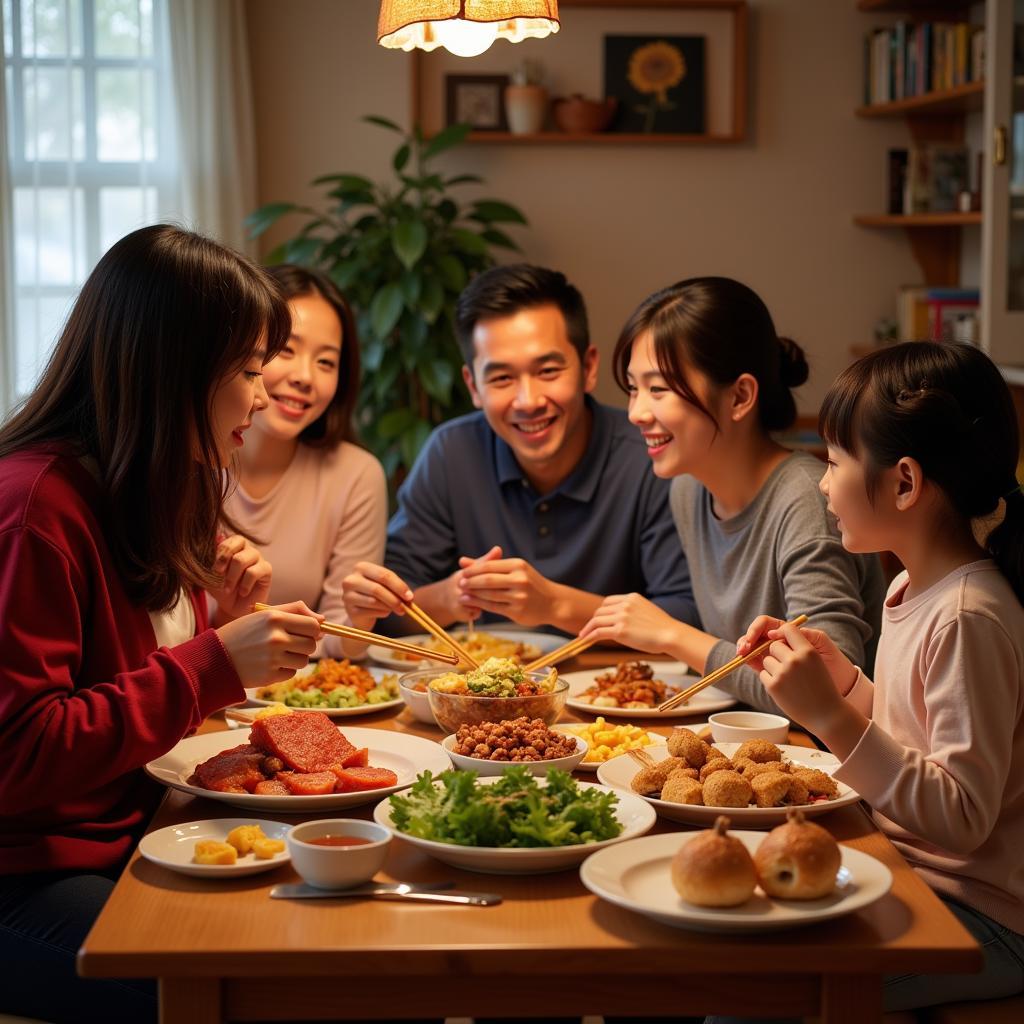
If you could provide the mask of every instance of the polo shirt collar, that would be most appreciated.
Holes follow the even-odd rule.
[[[589,395],[585,395],[585,403],[592,416],[592,430],[590,440],[582,458],[568,478],[552,492],[580,502],[590,502],[596,493],[606,465],[610,450],[611,418],[607,410]],[[520,485],[526,477],[510,446],[495,434],[495,460],[498,482],[502,485],[513,483]]]

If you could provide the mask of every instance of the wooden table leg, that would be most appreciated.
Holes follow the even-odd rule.
[[[824,977],[822,987],[822,997],[821,1018],[822,1024],[866,1024],[882,1020],[882,978],[878,975],[831,974]]]
[[[159,1024],[223,1024],[222,989],[218,978],[161,978],[158,983],[159,995]]]

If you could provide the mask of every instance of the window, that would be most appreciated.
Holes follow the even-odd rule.
[[[31,391],[75,296],[96,261],[113,242],[132,229],[173,214],[178,205],[166,0],[2,0],[3,45],[7,119],[6,147],[13,219],[14,352],[8,361],[16,400]]]

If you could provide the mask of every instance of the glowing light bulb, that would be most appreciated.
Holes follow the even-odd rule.
[[[435,22],[432,27],[440,44],[453,54],[462,57],[470,57],[479,55],[488,49],[497,37],[498,25],[494,23],[483,23],[467,21],[459,19],[450,19],[443,21]]]

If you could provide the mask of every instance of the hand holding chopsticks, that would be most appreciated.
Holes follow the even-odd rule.
[[[415,602],[407,601],[405,605],[407,614],[423,628],[438,640],[446,645],[457,654],[459,659],[468,664],[470,668],[479,668],[479,662],[457,641],[420,608]]]
[[[765,654],[773,641],[768,640],[760,644],[745,655],[736,657],[724,665],[708,674],[686,689],[676,694],[658,706],[656,710],[663,712],[674,708],[689,701],[695,695],[707,687],[716,683],[746,663]],[[798,626],[807,621],[807,615],[799,615],[788,624]]]
[[[588,638],[584,639],[577,637],[556,649],[524,666],[524,671],[538,671],[579,654],[594,644],[596,640]]]
[[[324,621],[319,624],[321,631],[328,634],[364,643],[375,644],[418,657],[442,662],[454,665],[458,664],[459,659],[457,655],[434,651],[420,646],[375,633],[340,624]],[[256,611],[270,610],[271,606],[258,603],[253,606]]]

